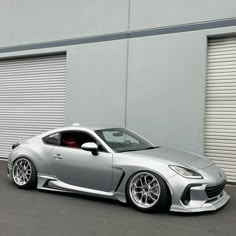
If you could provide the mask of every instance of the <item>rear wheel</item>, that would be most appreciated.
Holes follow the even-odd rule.
[[[128,182],[126,192],[127,190],[127,196],[130,203],[137,209],[144,212],[155,212],[168,209],[170,202],[170,197],[169,190],[164,181],[161,177],[154,173],[146,171],[142,171],[134,174]]]
[[[37,183],[37,172],[35,167],[33,163],[28,159],[23,157],[18,159],[14,162],[12,172],[13,170],[12,176],[13,174],[13,180],[16,185],[20,188],[25,189],[31,189],[36,187]]]

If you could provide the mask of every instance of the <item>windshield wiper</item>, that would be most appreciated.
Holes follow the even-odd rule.
[[[151,146],[153,147],[149,147],[142,150],[148,150],[153,149],[160,148],[160,146]]]
[[[119,153],[124,152],[138,151],[148,150],[153,149],[159,148],[162,146],[154,146],[150,147],[142,149],[130,149],[119,151]]]
[[[143,150],[141,149],[130,149],[126,150],[118,151],[120,153],[125,152],[138,151]]]

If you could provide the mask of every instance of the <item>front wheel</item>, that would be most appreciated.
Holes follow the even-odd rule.
[[[33,163],[29,159],[25,158],[19,158],[14,162],[12,172],[13,170],[12,176],[13,174],[13,180],[16,185],[20,188],[24,189],[28,189],[35,188],[37,184],[37,172],[35,167]]]
[[[163,210],[166,210],[170,204],[169,203],[170,196],[168,187],[162,178],[156,174],[151,172],[146,171],[142,171],[142,172],[135,173],[130,179],[128,182],[126,192],[127,190],[127,196],[130,203],[137,209],[144,212],[155,212]]]

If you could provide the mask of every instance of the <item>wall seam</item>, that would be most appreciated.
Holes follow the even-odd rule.
[[[206,48],[205,55],[206,55],[205,60],[206,58],[205,65],[205,74],[204,79],[205,77],[204,90],[204,106],[203,110],[204,108],[203,119],[202,117],[203,121],[203,126],[202,143],[201,141],[202,145],[202,155],[206,156],[205,155],[205,145],[206,137],[205,139],[206,134],[205,136],[206,126],[206,113],[207,97],[207,88],[208,72],[208,38],[206,35],[205,40],[205,44]]]
[[[127,44],[126,61],[126,73],[125,90],[125,122],[124,126],[127,127],[127,122],[128,106],[128,82],[129,66],[129,42],[130,26],[130,18],[131,4],[131,0],[129,0],[128,5],[128,25],[127,29],[128,35],[127,40]]]

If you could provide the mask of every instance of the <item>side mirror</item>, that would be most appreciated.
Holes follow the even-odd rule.
[[[92,142],[86,142],[88,143],[84,143],[81,147],[83,150],[92,152],[93,155],[98,155],[98,145],[96,143]]]

